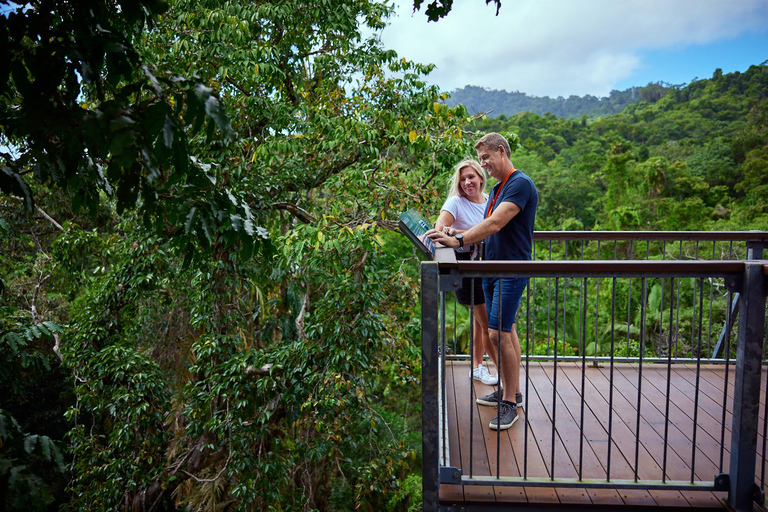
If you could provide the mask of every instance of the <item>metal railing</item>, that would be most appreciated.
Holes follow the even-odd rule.
[[[423,447],[424,510],[437,510],[439,484],[536,486],[621,489],[728,490],[728,503],[737,510],[750,510],[757,491],[765,486],[765,464],[756,481],[759,399],[765,328],[766,267],[759,260],[768,240],[768,232],[715,233],[652,233],[536,232],[533,262],[455,262],[448,250],[438,250],[438,261],[422,263]],[[523,467],[520,476],[502,475],[498,459],[495,474],[478,475],[473,471],[471,446],[468,469],[452,466],[446,441],[445,360],[460,351],[456,344],[457,313],[455,304],[452,327],[445,294],[456,289],[463,278],[525,277],[530,280],[517,315],[527,412],[531,361],[554,362],[551,404],[551,454],[544,475],[528,469],[528,415],[525,416]],[[577,479],[558,476],[554,441],[557,434],[557,367],[563,360],[582,365],[580,397],[584,397],[586,366],[608,365],[610,375],[605,478],[582,475],[583,447],[579,447]],[[693,442],[687,461],[691,469],[689,479],[671,479],[668,474],[669,433],[666,425],[663,436],[663,458],[658,479],[641,478],[638,473],[641,436],[642,371],[650,365],[667,371],[664,423],[669,425],[670,370],[673,363],[695,366],[694,408],[690,426]],[[729,391],[726,377],[722,399],[734,402],[729,452],[726,445],[726,408],[723,404],[719,435],[705,432],[719,444],[718,472],[705,478],[696,474],[700,371],[702,364],[719,364],[736,371],[734,388]],[[612,475],[611,458],[615,364],[632,361],[639,373],[636,400],[634,478],[619,480]],[[580,399],[579,443],[584,439],[584,399]],[[470,418],[475,407],[474,387],[470,386]],[[454,332],[454,348],[449,345],[451,326]],[[469,307],[469,340],[473,323]],[[765,454],[765,435],[760,453]]]

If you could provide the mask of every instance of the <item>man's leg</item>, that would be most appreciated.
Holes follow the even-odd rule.
[[[497,365],[502,382],[506,384],[503,387],[503,395],[502,399],[514,404],[516,401],[515,393],[519,392],[519,375],[520,371],[519,340],[517,340],[515,325],[513,323],[512,332],[501,332],[501,361]],[[493,330],[489,330],[490,341],[496,356],[498,356],[499,331]],[[515,349],[515,339],[517,342],[517,349]]]
[[[520,394],[521,392],[519,379],[521,360],[521,348],[519,339],[516,328],[516,323],[514,323],[511,328],[510,334],[512,343],[512,347],[515,352],[516,356],[516,361],[515,368],[516,376],[514,381],[515,385],[515,393]]]
[[[503,373],[501,371],[501,367],[498,360],[498,343],[499,339],[498,330],[488,328],[487,333],[488,331],[488,351],[489,355],[493,362],[497,370],[497,372],[500,378],[498,383],[503,386],[502,382],[505,382]]]

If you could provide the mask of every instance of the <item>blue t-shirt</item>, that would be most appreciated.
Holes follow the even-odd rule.
[[[532,179],[518,169],[509,178],[494,205],[493,211],[503,202],[511,202],[520,207],[520,211],[498,232],[488,237],[485,241],[485,260],[531,260],[534,225],[538,201],[538,193]],[[501,183],[499,182],[493,188],[490,194],[489,207]],[[485,216],[489,214],[488,209]]]

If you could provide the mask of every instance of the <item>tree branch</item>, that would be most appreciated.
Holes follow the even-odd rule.
[[[273,207],[280,210],[285,210],[289,212],[303,222],[308,224],[314,222],[316,219],[308,212],[297,205],[291,203],[283,202],[272,203]]]
[[[297,330],[297,334],[299,339],[306,339],[306,334],[304,330],[304,322],[309,305],[309,299],[311,291],[309,283],[307,282],[306,291],[302,299],[302,306],[300,312],[295,321],[295,323]]]
[[[55,220],[43,210],[36,203],[35,207],[38,211],[41,214],[57,228],[61,231],[65,231],[63,227]],[[17,196],[9,195],[8,197],[19,201],[24,202],[24,199]]]

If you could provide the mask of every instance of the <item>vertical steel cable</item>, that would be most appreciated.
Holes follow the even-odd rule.
[[[580,436],[579,459],[579,468],[578,475],[580,480],[582,479],[583,459],[584,429],[585,386],[586,368],[586,323],[587,301],[587,278],[583,278],[583,298],[582,321],[582,349],[581,392],[580,421]]]
[[[677,301],[676,320],[675,324],[677,333],[681,332],[680,331],[679,327],[680,313],[680,305],[681,283],[681,279],[677,279]],[[683,248],[683,242],[681,239],[680,244],[680,248],[678,260],[682,260]],[[675,342],[675,359],[678,355],[678,344],[679,343]]]
[[[721,474],[723,471],[724,447],[725,439],[726,409],[725,404],[727,404],[728,395],[729,373],[731,348],[730,347],[732,324],[733,291],[728,290],[727,295],[726,326],[725,341],[725,373],[723,395],[722,403],[724,404],[722,412],[720,444],[719,471]]]
[[[629,277],[628,282],[628,292],[627,315],[627,323],[626,352],[626,356],[630,358],[630,335],[631,317],[632,279],[633,278]],[[630,241],[630,250],[629,259],[632,260],[633,258],[633,241]]]
[[[470,302],[469,315],[470,327],[469,331],[470,339],[470,390],[469,413],[470,425],[469,448],[469,473],[470,479],[473,475],[473,446],[474,442],[473,429],[474,422],[475,394],[473,374],[474,364],[474,317],[475,295],[474,276],[470,281],[471,285],[470,290]],[[460,277],[463,284],[463,278]]]
[[[764,410],[762,449],[761,453],[762,455],[760,486],[761,489],[765,487],[765,473],[766,463],[765,459],[766,451],[766,430],[768,427],[768,373],[766,376],[766,391],[765,389],[766,404]]]
[[[567,332],[567,290],[568,278],[563,276],[563,307],[562,311],[563,315],[562,332],[563,341],[565,347]],[[568,259],[568,242],[566,239],[565,244],[565,249],[564,258],[566,262]]]
[[[534,320],[530,326],[531,332],[529,344],[535,344],[535,328],[536,324],[535,320],[536,298],[536,278],[532,277],[530,279],[531,294],[533,306]],[[536,260],[536,246],[534,243],[533,248],[533,259]],[[527,360],[531,351],[526,347],[526,358]],[[530,312],[530,305],[529,310]],[[526,377],[527,380],[527,374]]]
[[[440,412],[441,418],[442,439],[446,440],[446,432],[445,428],[446,424],[446,408],[445,399],[446,395],[445,390],[445,368],[446,330],[446,309],[445,298],[446,292],[442,291],[440,295],[441,325],[440,365],[441,369],[440,390],[441,395],[439,400],[442,402],[442,407]],[[448,443],[442,442],[443,460],[447,460],[446,449],[446,444]]]
[[[594,330],[595,334],[595,345],[593,365],[596,368],[598,364],[598,358],[599,340],[598,336],[599,330],[599,316],[600,294],[600,277],[595,279],[596,284],[595,319],[595,326]],[[600,240],[598,240],[597,245],[597,260],[600,260]]]
[[[614,373],[615,341],[615,323],[616,301],[616,288],[617,282],[615,276],[612,280],[612,303],[611,326],[611,346],[610,357],[609,380],[609,401],[608,406],[609,410],[608,427],[607,457],[606,472],[606,479],[610,482],[611,470],[611,456],[613,412]]]
[[[498,341],[497,345],[498,365],[497,371],[498,379],[498,389],[500,393],[499,401],[497,403],[497,427],[496,431],[497,453],[496,459],[497,471],[497,479],[500,478],[500,445],[501,429],[499,428],[500,420],[500,416],[501,402],[503,398],[502,385],[509,387],[510,383],[502,383],[501,374],[501,369],[503,366],[501,346],[502,345],[503,325],[503,313],[502,309],[503,305],[503,281],[501,277],[498,278],[499,290],[499,302],[498,325]]]
[[[697,283],[696,279],[693,279],[693,293],[692,295],[693,299],[693,303],[692,307],[693,309],[693,313],[691,325],[691,333],[692,335],[691,340],[692,344],[695,339],[696,341],[696,324],[695,320],[696,318],[695,314],[696,310]],[[694,261],[698,261],[699,251],[699,241],[696,241],[695,250],[695,254]],[[703,285],[703,281],[701,284]]]
[[[658,335],[658,347],[656,355],[657,357],[663,354],[662,350],[663,344],[663,331],[664,289],[664,281],[662,277],[661,281],[660,308],[659,330]],[[666,260],[666,241],[662,241],[662,260]],[[672,288],[670,285],[670,298],[672,293]]]
[[[663,340],[663,315],[660,314],[659,329],[659,352],[658,356],[662,354]],[[663,312],[664,296],[664,290],[663,277],[662,279],[661,287],[660,308],[660,312]],[[666,261],[666,240],[662,242],[662,261]],[[672,294],[672,288],[670,285],[670,298]]]
[[[556,408],[557,402],[556,398],[557,392],[557,369],[558,363],[557,359],[558,353],[558,315],[555,315],[554,334],[554,353],[553,376],[553,385],[552,418],[551,452],[551,469],[550,474],[553,481],[555,476],[555,450],[556,428]],[[555,304],[557,305],[559,298],[559,277],[555,277]]]
[[[664,432],[663,459],[662,476],[662,481],[666,483],[668,443],[669,414],[671,399],[671,375],[672,353],[672,339],[674,312],[674,300],[670,292],[670,306],[669,325],[667,349],[667,370],[666,393]],[[670,290],[674,290],[674,278],[670,278]]]
[[[766,431],[768,428],[768,374],[766,377],[766,404],[764,410],[762,451],[761,482],[761,488],[765,488],[766,446]],[[763,346],[765,347],[765,340],[768,338],[768,309],[766,312],[765,326],[765,330],[763,342]],[[765,355],[763,356],[763,362],[765,362]],[[764,347],[764,354],[765,354],[765,349]]]
[[[457,315],[457,301],[454,293],[453,307],[454,305],[453,312],[454,317],[453,324],[453,354],[459,354],[458,348],[457,339],[457,324],[458,320]]]
[[[702,346],[703,310],[703,277],[700,277],[701,282],[699,288],[699,332],[697,350],[696,377],[695,386],[694,409],[692,445],[691,470],[691,483],[694,483],[695,471],[695,463],[696,449],[698,408],[700,389],[701,350]],[[695,320],[695,310],[693,317]],[[694,282],[694,291],[695,289],[695,280]],[[694,306],[695,304],[695,295],[694,297]]]
[[[712,321],[713,313],[714,291],[714,278],[710,277],[708,280],[710,285],[709,308],[708,332],[707,349],[707,353],[710,360],[714,355],[712,352],[711,341],[712,329],[713,319]],[[713,241],[713,246],[712,261],[714,261],[716,257],[716,241]]]
[[[766,379],[766,404],[764,410],[762,451],[761,482],[761,488],[765,487],[766,448],[766,431],[768,428],[768,373]],[[764,339],[764,348],[765,346],[765,339],[768,338],[768,311],[766,311],[766,315]],[[762,359],[766,359],[764,355]]]
[[[594,331],[594,340],[593,367],[598,367],[598,358],[601,354],[601,350],[599,336],[599,322],[600,300],[600,278],[595,278],[596,286],[595,314]]]
[[[529,421],[527,415],[527,410],[529,391],[530,359],[531,347],[534,342],[533,332],[535,328],[535,315],[534,313],[533,323],[527,329],[527,333],[530,329],[531,334],[526,344],[526,364],[525,369],[526,373],[525,386],[525,412],[524,446],[523,463],[524,468],[523,477],[527,479],[528,455],[528,433]],[[534,309],[535,307],[535,287],[533,293],[527,295],[528,304],[527,305],[527,320],[530,325],[531,307],[530,309],[531,295],[533,296]]]
[[[547,277],[548,289],[548,303],[547,312],[548,316],[547,329],[547,349],[546,353],[548,357],[551,347],[550,343],[551,337],[551,306],[552,302],[551,277]],[[552,242],[550,239],[549,248],[549,261],[552,261]],[[555,311],[557,311],[557,304],[555,304]]]
[[[635,458],[635,463],[634,478],[636,483],[638,480],[638,466],[639,460],[640,438],[641,411],[642,395],[642,376],[644,352],[645,330],[645,315],[647,296],[647,278],[642,278],[641,305],[640,339],[639,354],[638,379],[637,408],[636,433]]]

